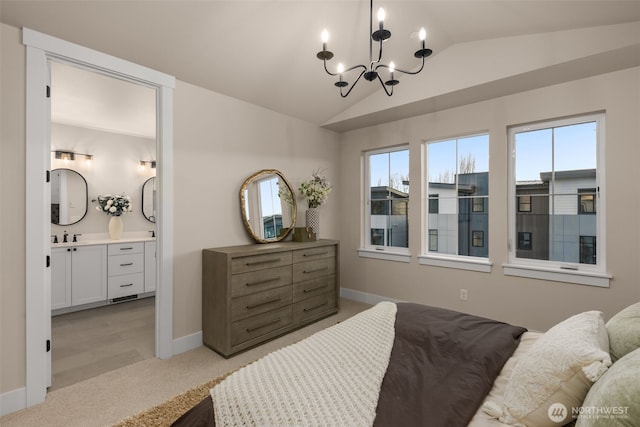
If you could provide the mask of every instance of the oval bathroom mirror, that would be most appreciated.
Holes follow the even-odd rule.
[[[150,222],[155,223],[156,221],[156,177],[151,177],[145,181],[142,187],[142,212],[144,217]]]
[[[57,225],[66,226],[75,224],[79,222],[86,216],[88,207],[88,192],[87,183],[84,177],[79,173],[70,169],[55,169],[51,171],[51,223]]]
[[[297,210],[294,191],[282,173],[273,169],[266,169],[258,172],[246,179],[241,188],[240,195],[242,217],[246,230],[257,243],[265,243],[281,241],[290,233],[295,224]]]

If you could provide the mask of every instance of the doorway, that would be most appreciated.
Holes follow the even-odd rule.
[[[157,283],[155,302],[155,355],[160,358],[170,358],[173,354],[172,310],[173,270],[172,266],[173,226],[173,198],[172,187],[173,143],[172,138],[174,77],[65,41],[25,28],[23,32],[23,42],[26,46],[26,234],[26,365],[25,406],[31,406],[44,401],[46,394],[48,349],[50,345],[50,261],[51,257],[50,240],[51,231],[49,190],[47,186],[50,178],[50,121],[48,113],[50,102],[46,95],[49,84],[48,60],[67,61],[103,74],[154,87],[157,92],[156,108],[157,116],[157,167],[158,221],[155,226],[158,232],[156,273]]]
[[[58,389],[154,356],[155,314],[154,298],[155,286],[155,191],[147,191],[147,201],[144,196],[145,184],[154,182],[157,169],[156,112],[156,89],[109,76],[65,62],[50,60],[48,64],[51,77],[51,224],[52,244],[51,281],[51,369],[49,390]],[[108,238],[108,220],[113,217],[99,209],[98,195],[119,194],[130,199],[129,208],[118,217],[125,225],[121,240],[113,241]],[[111,250],[119,241],[140,247],[140,253],[116,256],[120,264],[112,264]],[[116,271],[116,265],[127,265],[126,270]],[[107,271],[102,260],[107,260]]]

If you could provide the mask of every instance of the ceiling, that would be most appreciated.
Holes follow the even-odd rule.
[[[320,33],[325,27],[330,33],[329,48],[337,55],[330,63],[330,68],[341,62],[348,66],[368,62],[369,3],[365,0],[324,0],[276,1],[154,0],[138,1],[104,0],[67,1],[49,0],[0,0],[0,22],[20,28],[26,27],[170,74],[183,81],[282,113],[321,125],[381,89],[378,83],[361,81],[348,98],[341,98],[333,84],[335,79],[327,75],[315,55],[321,48]],[[456,44],[480,40],[640,21],[640,1],[596,0],[428,0],[416,1],[389,0],[375,2],[374,9],[382,5],[386,11],[385,27],[392,31],[393,37],[385,44],[384,59],[393,60],[399,68],[414,69],[417,61],[412,54],[418,47],[417,32],[422,25],[428,30],[427,45],[435,51],[432,58]],[[403,83],[395,87],[396,93],[403,91]],[[421,79],[421,74],[403,79]]]

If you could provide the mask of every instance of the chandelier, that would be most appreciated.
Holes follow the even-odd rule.
[[[380,8],[377,15],[379,23],[379,28],[373,32],[373,0],[370,0],[370,10],[369,65],[356,65],[346,69],[341,63],[338,64],[336,73],[330,72],[327,68],[327,61],[333,58],[333,52],[327,50],[327,44],[329,35],[326,29],[322,32],[322,51],[317,53],[317,58],[323,61],[325,72],[332,76],[338,76],[338,81],[334,84],[340,89],[340,94],[343,98],[348,96],[361,78],[364,76],[366,80],[371,81],[378,79],[386,94],[390,97],[393,93],[393,87],[400,82],[393,77],[395,72],[412,75],[420,73],[424,67],[425,59],[432,54],[432,50],[425,47],[426,31],[422,27],[419,32],[420,48],[413,54],[416,58],[421,59],[421,65],[419,69],[415,71],[406,71],[395,67],[393,61],[386,64],[382,63],[383,42],[391,37],[391,32],[384,28],[384,22],[385,14],[384,9]],[[344,74],[357,69],[361,69],[360,73],[345,94],[343,89],[350,85],[344,78]],[[385,69],[389,79],[384,82],[378,70]],[[373,42],[379,43],[377,59],[373,57],[374,47]]]

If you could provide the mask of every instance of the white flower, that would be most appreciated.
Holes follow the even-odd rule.
[[[115,206],[111,206],[109,209],[109,212],[113,213],[117,211],[117,208]]]

